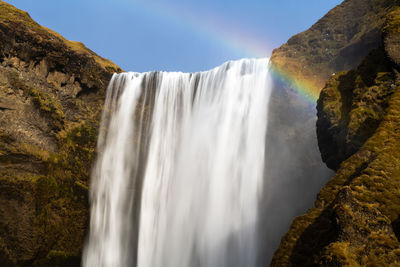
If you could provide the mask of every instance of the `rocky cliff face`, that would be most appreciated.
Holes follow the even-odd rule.
[[[121,71],[119,67],[89,50],[83,44],[66,40],[59,35],[35,23],[26,12],[21,11],[6,3],[0,1],[0,260],[1,266],[33,266],[78,265],[88,221],[87,187],[90,167],[94,154],[100,113],[104,98],[104,92],[112,73]]]
[[[400,101],[398,73],[400,58],[399,13],[395,11],[386,16],[393,7],[400,4],[398,0],[347,0],[330,12],[309,30],[293,37],[282,47],[274,51],[272,61],[275,67],[300,81],[308,79],[316,91],[321,90],[327,78],[331,77],[322,92],[318,105],[318,141],[323,160],[338,173],[320,192],[314,208],[306,214],[295,219],[288,233],[284,236],[272,262],[273,266],[310,265],[334,266],[375,264],[379,267],[399,262],[400,211],[399,158]],[[105,88],[113,72],[121,71],[115,64],[98,56],[80,43],[68,41],[56,33],[35,23],[28,14],[0,1],[0,262],[2,266],[78,266],[88,220],[87,189],[90,166],[94,156],[99,117],[103,102]],[[265,216],[267,224],[272,218],[290,218],[304,210],[304,191],[318,190],[321,175],[329,175],[321,166],[314,133],[315,114],[298,101],[288,86],[278,84],[273,92],[270,110],[269,126],[277,131],[269,136],[269,143],[275,143],[279,149],[268,158],[268,165],[280,164],[286,167],[269,174],[271,179],[281,179],[276,188],[269,188],[274,207],[291,196],[294,204],[284,209],[277,208]],[[279,231],[273,229],[264,235],[270,240],[273,234],[279,240]],[[268,241],[264,246],[271,250],[276,244]],[[350,68],[357,68],[351,71],[339,72]]]
[[[320,91],[331,74],[340,71],[355,68],[371,50],[379,45],[381,39],[380,35],[380,31],[385,20],[385,15],[392,6],[400,4],[399,0],[346,0],[341,4],[333,9],[309,29],[290,38],[286,44],[273,51],[271,60],[278,69],[286,73],[291,77],[295,77],[295,82],[307,81],[312,90]]]
[[[313,103],[307,103],[303,99],[299,100],[297,88],[278,77],[275,81],[270,101],[267,143],[266,180],[275,182],[265,189],[270,202],[263,203],[262,218],[266,219],[261,223],[271,230],[266,231],[262,238],[262,261],[269,263],[282,237],[287,231],[293,218],[306,212],[308,208],[312,207],[316,196],[322,187],[333,175],[322,161],[318,146],[315,128],[316,120],[316,110]],[[327,14],[308,30],[295,36],[280,48],[274,50],[270,61],[280,74],[284,74],[291,79],[294,84],[307,85],[308,93],[315,95],[321,91],[326,81],[333,73],[357,67],[373,48],[377,48],[381,43],[381,30],[385,21],[385,16],[393,6],[397,5],[400,1],[364,0],[346,0]]]
[[[327,165],[337,171],[333,178],[325,185],[318,195],[315,205],[306,214],[295,219],[292,224],[289,231],[283,238],[281,244],[272,261],[272,266],[396,266],[400,264],[399,222],[400,208],[400,131],[400,82],[399,78],[400,24],[400,10],[395,4],[384,16],[384,23],[380,29],[380,43],[363,61],[356,69],[335,74],[331,77],[322,91],[318,103],[318,120],[317,125],[318,141],[322,156]]]

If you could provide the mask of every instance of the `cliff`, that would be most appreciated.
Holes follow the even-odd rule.
[[[87,190],[90,167],[94,155],[101,108],[103,104],[105,89],[113,73],[122,71],[119,67],[86,48],[82,43],[65,40],[62,36],[34,22],[28,14],[0,0],[0,261],[2,266],[33,266],[79,265],[80,256],[88,223],[88,207]]]
[[[265,233],[261,233],[262,262],[270,262],[276,249],[279,245],[282,237],[288,230],[291,222],[295,217],[305,213],[314,204],[316,196],[324,184],[334,175],[322,161],[317,139],[315,127],[317,116],[314,101],[332,74],[345,70],[356,68],[372,49],[377,48],[381,43],[381,30],[385,21],[385,16],[393,6],[398,5],[399,0],[346,0],[326,14],[308,30],[296,35],[280,48],[274,50],[271,59],[276,75],[269,105],[269,109],[266,162],[266,181],[275,181],[265,186],[265,194],[267,198],[261,205],[262,226],[266,228]]]
[[[287,43],[279,48],[274,50],[271,59],[274,65],[278,70],[283,72],[288,76],[294,78],[294,83],[301,83],[305,82],[308,86],[309,93],[320,91],[331,74],[340,71],[355,68],[371,50],[379,45],[380,41],[380,30],[385,20],[385,15],[391,7],[400,3],[398,0],[345,0],[341,4],[334,8],[309,29],[290,38]]]
[[[336,170],[336,174],[321,190],[313,207],[304,215],[297,217],[293,222],[288,233],[284,236],[271,264],[273,266],[394,266],[400,265],[399,219],[400,211],[400,153],[400,89],[399,71],[400,31],[400,9],[394,1],[393,6],[387,11],[381,20],[379,43],[354,70],[335,73],[329,80],[321,92],[317,107],[318,113],[317,129],[318,141],[323,159],[330,168]]]
[[[272,54],[271,62],[278,70],[293,78],[294,83],[308,82],[312,91],[319,92],[330,77],[318,100],[318,143],[324,162],[338,172],[319,193],[315,206],[304,215],[295,219],[273,258],[272,266],[311,265],[385,265],[398,264],[400,228],[399,177],[399,115],[400,96],[398,92],[399,47],[400,37],[397,11],[387,15],[400,0],[347,0],[330,12],[307,31],[296,35]],[[35,23],[28,14],[0,1],[0,262],[2,266],[78,266],[88,223],[87,189],[90,166],[94,158],[99,118],[104,99],[105,88],[113,73],[122,71],[119,67],[89,50],[81,43],[66,40],[58,34]],[[318,191],[326,176],[330,175],[321,163],[314,130],[315,116],[293,93],[287,85],[277,84],[273,92],[270,108],[269,129],[275,129],[268,137],[268,143],[277,146],[273,153],[267,154],[267,170],[272,166],[282,166],[267,175],[277,182],[276,188],[266,188],[271,206],[266,208],[265,223],[271,224],[270,231],[263,234],[267,248],[275,248],[285,221],[302,212],[314,199],[313,191]],[[275,203],[286,203],[283,210]],[[303,196],[306,189],[310,194]]]

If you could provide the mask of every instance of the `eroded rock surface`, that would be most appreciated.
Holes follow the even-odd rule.
[[[399,222],[400,206],[400,80],[397,53],[400,49],[397,45],[397,36],[400,26],[394,19],[399,9],[395,8],[385,19],[385,23],[382,27],[381,45],[370,53],[357,69],[333,75],[322,90],[318,104],[318,140],[322,155],[329,166],[337,171],[333,178],[325,185],[318,195],[314,207],[305,214],[296,218],[293,222],[288,233],[282,239],[281,244],[274,256],[271,266],[396,266],[400,264]]]
[[[33,21],[28,14],[0,0],[0,260],[1,266],[62,266],[79,266],[80,258],[88,223],[88,198],[87,193],[88,179],[91,163],[94,157],[100,113],[104,99],[105,89],[113,73],[122,71],[119,67],[107,60],[100,57],[80,43],[70,41]]]
[[[382,27],[385,22],[385,16],[393,6],[399,5],[400,1],[396,0],[345,0],[322,18],[309,29],[290,38],[287,43],[279,48],[274,50],[271,59],[277,69],[283,72],[288,76],[294,78],[296,82],[302,82],[306,81],[311,89],[318,92],[322,89],[326,81],[332,73],[355,68],[365,57],[370,51],[378,46],[381,42],[381,31]]]

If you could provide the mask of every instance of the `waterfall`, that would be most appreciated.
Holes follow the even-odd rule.
[[[271,87],[267,59],[244,59],[227,63],[210,71],[195,73],[158,72],[117,74],[113,76],[107,91],[98,144],[98,158],[93,171],[90,190],[91,206],[90,231],[83,258],[84,266],[193,267],[256,266],[258,246],[257,234],[259,206],[263,185],[265,142],[269,98]]]

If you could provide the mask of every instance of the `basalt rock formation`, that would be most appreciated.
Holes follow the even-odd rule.
[[[113,73],[122,71],[119,67],[89,50],[81,43],[68,41],[58,34],[34,22],[28,14],[0,0],[0,260],[1,266],[78,266],[88,223],[88,198],[87,193],[88,175],[95,150],[100,113],[104,98],[105,89]]]
[[[304,215],[297,217],[293,222],[288,233],[284,236],[271,264],[273,266],[396,266],[400,264],[399,220],[400,210],[400,78],[399,74],[400,28],[400,9],[396,3],[386,13],[380,31],[381,38],[377,47],[373,49],[356,69],[337,73],[330,78],[321,92],[317,107],[318,111],[317,133],[319,145],[323,159],[329,167],[337,171],[331,180],[322,188],[313,207]]]

